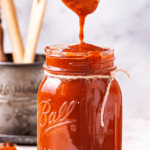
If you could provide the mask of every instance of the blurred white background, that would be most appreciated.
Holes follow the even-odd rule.
[[[137,118],[150,119],[150,18],[150,1],[148,0],[101,0],[96,12],[88,16],[86,20],[85,29],[85,42],[94,44],[98,44],[108,46],[115,49],[116,60],[115,62],[118,68],[125,69],[130,73],[132,79],[128,79],[126,75],[122,73],[117,73],[117,78],[122,90],[123,95],[124,113],[124,118]],[[65,43],[78,43],[79,41],[78,35],[79,33],[78,17],[61,2],[61,0],[48,0],[46,11],[40,36],[37,48],[37,53],[44,53],[44,48],[51,45]],[[30,14],[32,4],[32,0],[14,0],[16,8],[20,28],[24,43],[24,46],[26,43]],[[5,52],[12,52],[12,49],[6,25],[5,20],[2,13],[3,26],[5,34],[4,48]]]

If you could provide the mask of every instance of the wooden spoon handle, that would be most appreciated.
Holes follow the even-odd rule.
[[[48,0],[33,0],[33,2],[31,14],[30,23],[29,28],[27,41],[25,54],[24,59],[24,63],[30,63],[34,62],[36,46],[37,46],[38,39],[41,27],[44,14],[47,1]]]
[[[3,29],[1,25],[1,14],[0,14],[0,62],[4,62],[7,61],[6,55],[4,54],[4,50],[3,50],[3,40],[5,39],[3,38],[4,36],[3,35],[5,34],[3,33]],[[1,13],[1,12],[0,12]]]
[[[3,45],[3,30],[0,24],[0,62],[4,62],[7,61],[6,55],[4,54]]]
[[[13,0],[1,0],[1,5],[7,25],[10,37],[13,50],[13,59],[15,63],[22,63],[23,61],[24,53],[24,49],[23,44],[20,33],[18,24],[16,15],[15,8],[13,2]]]

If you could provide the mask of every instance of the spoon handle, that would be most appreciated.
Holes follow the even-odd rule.
[[[6,55],[4,54],[4,50],[3,50],[3,34],[5,34],[3,33],[3,29],[1,25],[1,12],[0,12],[0,62],[4,62],[7,61]],[[1,11],[1,10],[0,10]]]
[[[47,0],[33,0],[33,2],[31,14],[29,29],[28,34],[26,48],[24,59],[24,63],[30,63],[34,62],[36,46],[37,46],[38,39],[41,27],[44,14],[46,6]]]
[[[21,37],[18,24],[17,18],[14,5],[13,2],[13,0],[1,0],[1,5],[3,12],[7,25],[10,37],[13,50],[13,59],[15,63],[22,63],[23,59],[24,51],[23,43]]]

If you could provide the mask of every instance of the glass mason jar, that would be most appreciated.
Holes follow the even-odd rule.
[[[114,50],[107,48],[99,48],[99,51],[95,50],[88,51],[82,52],[78,52],[70,51],[69,48],[65,48],[69,45],[58,45],[45,48],[46,61],[44,65],[45,73],[46,75],[41,84],[39,88],[38,99],[38,131],[37,146],[38,150],[121,150],[122,144],[122,97],[119,85],[115,78],[111,83],[106,103],[104,107],[104,112],[102,112],[102,107],[104,99],[104,96],[106,96],[106,90],[108,87],[109,79],[102,77],[105,76],[109,76],[112,71],[116,70],[116,66],[114,64]],[[102,119],[104,124],[102,126]],[[100,78],[97,77],[100,75]]]

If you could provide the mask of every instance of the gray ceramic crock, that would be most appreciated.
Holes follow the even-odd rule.
[[[45,60],[45,56],[43,55],[36,55],[35,63],[29,64],[15,64],[12,62],[12,55],[7,53],[7,57],[9,62],[0,62],[0,134],[15,135],[36,135],[37,113],[37,96],[38,88],[42,79],[44,75],[43,70],[43,64]]]

